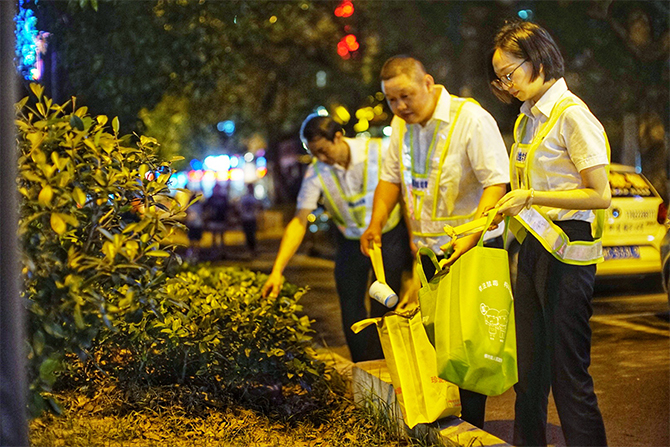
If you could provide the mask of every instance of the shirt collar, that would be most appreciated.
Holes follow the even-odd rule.
[[[440,96],[435,109],[431,118],[428,122],[427,125],[431,123],[435,119],[448,123],[450,118],[450,106],[451,98],[448,92],[444,86],[438,84],[434,87],[440,90]]]
[[[325,167],[343,173],[350,171],[355,165],[365,161],[365,152],[367,141],[367,139],[357,138],[350,138],[344,137],[345,142],[349,145],[350,155],[349,165],[346,169],[338,164],[332,165],[320,162]]]
[[[345,142],[349,145],[350,153],[350,160],[348,168],[350,168],[359,163],[365,160],[365,152],[367,141],[367,139],[359,138],[345,138]]]
[[[549,117],[554,106],[563,96],[568,90],[566,82],[564,78],[560,78],[550,87],[538,101],[534,104],[529,100],[524,102],[521,108],[521,112],[531,117],[536,117],[541,114],[548,118]]]

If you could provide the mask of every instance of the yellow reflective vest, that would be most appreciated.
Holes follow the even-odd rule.
[[[442,142],[438,135],[439,125],[435,130],[429,147],[424,166],[417,166],[414,155],[416,141],[412,131],[412,125],[408,129],[404,121],[401,129],[399,155],[403,192],[412,233],[417,238],[442,238],[432,249],[436,250],[450,239],[444,232],[444,226],[449,225],[455,227],[470,221],[474,218],[478,203],[473,203],[467,214],[456,214],[453,210],[459,190],[460,175],[454,175],[445,164],[445,160],[452,146],[452,137],[462,110],[466,103],[470,102],[479,105],[473,99],[451,96],[450,109],[450,127],[446,138]],[[409,132],[409,145],[404,144],[404,132]],[[441,196],[440,189],[445,192]]]
[[[537,206],[532,206],[528,209],[524,208],[509,224],[518,241],[522,242],[527,232],[531,232],[541,243],[545,249],[562,262],[575,265],[587,265],[597,263],[603,260],[601,240],[605,217],[605,210],[595,210],[594,231],[594,242],[571,241],[562,229],[558,226]],[[556,103],[553,108],[547,121],[543,123],[530,143],[523,143],[528,120],[528,116],[522,113],[515,122],[514,133],[515,142],[510,153],[510,176],[512,189],[530,189],[531,179],[535,170],[535,152],[566,110],[570,107],[587,107],[584,103],[573,97],[568,97]],[[610,145],[604,133],[607,149],[608,161],[610,157]]]
[[[326,170],[320,169],[320,162],[314,161],[314,169],[322,185],[322,189],[326,200],[326,207],[341,233],[348,239],[359,239],[370,223],[375,189],[379,181],[382,159],[382,140],[377,138],[371,138],[366,141],[366,153],[364,175],[360,191],[350,195],[345,194],[336,173],[331,169]],[[388,232],[398,224],[402,216],[400,206],[396,205],[388,219],[382,231],[384,233]]]

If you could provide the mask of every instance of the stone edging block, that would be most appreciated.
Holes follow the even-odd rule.
[[[404,429],[409,435],[416,438],[428,440],[432,443],[450,446],[466,446],[501,447],[511,445],[497,437],[454,416],[447,417],[430,424],[419,424],[411,430],[404,423],[401,410],[396,398],[386,364],[385,360],[377,360],[354,363],[335,353],[325,350],[318,350],[320,357],[332,364],[342,374],[346,377],[350,377],[353,388],[354,401],[356,405],[373,404],[381,411],[387,411],[391,420],[395,421],[400,429]]]

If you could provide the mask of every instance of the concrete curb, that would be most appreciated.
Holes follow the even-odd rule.
[[[404,422],[400,408],[397,401],[385,360],[377,360],[355,363],[327,349],[318,349],[318,356],[331,365],[344,376],[351,379],[353,390],[354,401],[357,406],[372,403],[380,411],[388,411],[389,418],[396,423],[399,429],[404,431],[413,438],[424,439],[434,444],[450,446],[471,446],[502,447],[511,445],[497,437],[454,416],[444,418],[430,424],[419,424],[411,430]]]

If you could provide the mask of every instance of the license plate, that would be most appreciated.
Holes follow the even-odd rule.
[[[640,251],[638,246],[614,246],[612,247],[603,247],[603,255],[605,260],[630,259],[635,259],[640,258]]]

